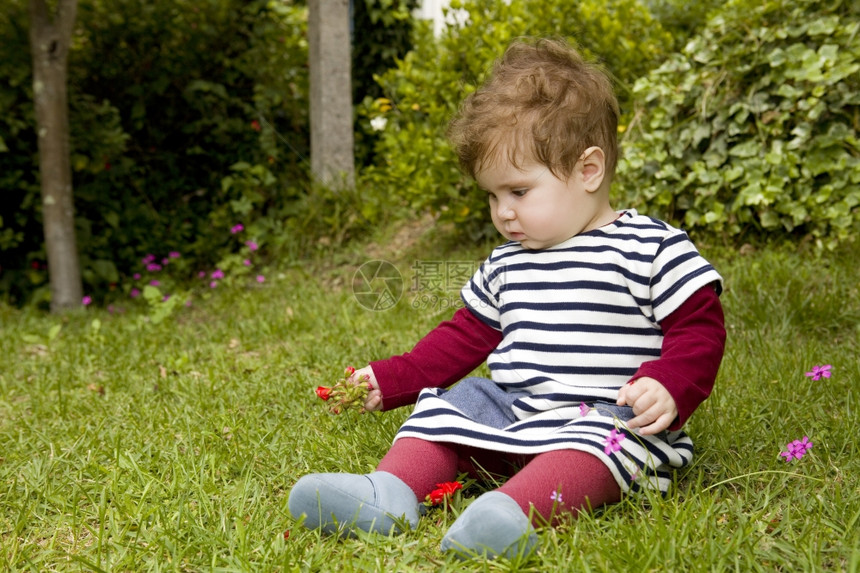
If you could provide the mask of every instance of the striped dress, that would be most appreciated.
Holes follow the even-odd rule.
[[[673,470],[689,464],[694,450],[690,439],[682,430],[644,437],[624,423],[633,417],[632,408],[615,406],[619,389],[629,381],[643,362],[659,359],[663,338],[659,323],[699,289],[714,282],[719,290],[722,278],[697,250],[684,232],[628,209],[612,224],[581,234],[549,249],[528,251],[513,241],[496,248],[461,291],[462,300],[476,316],[502,333],[502,341],[487,361],[493,380],[466,379],[449,390],[434,388],[422,390],[414,410],[394,438],[409,437],[460,444],[509,453],[533,454],[562,449],[582,450],[600,458],[611,471],[623,491],[651,488],[667,492]]]

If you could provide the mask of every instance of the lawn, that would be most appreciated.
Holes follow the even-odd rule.
[[[723,298],[730,340],[715,391],[687,424],[699,453],[666,498],[641,495],[540,534],[542,551],[529,561],[458,562],[437,551],[446,523],[481,490],[472,485],[447,513],[435,509],[415,530],[393,539],[374,534],[343,541],[303,529],[287,513],[288,488],[308,471],[371,471],[409,409],[377,414],[331,416],[314,395],[316,385],[333,382],[344,368],[408,350],[421,335],[450,314],[461,272],[482,260],[486,248],[456,248],[433,236],[395,248],[364,244],[309,263],[268,269],[266,282],[224,288],[155,324],[143,308],[111,313],[92,307],[64,318],[0,306],[0,561],[13,571],[657,571],[860,571],[860,458],[855,431],[860,424],[860,270],[855,249],[819,255],[809,247],[736,250],[701,247],[727,279]],[[367,311],[353,294],[353,275],[361,264],[375,257],[394,263],[403,275],[403,292],[398,305],[386,310]],[[787,463],[781,455],[789,442],[806,436],[814,445],[802,458]],[[805,373],[829,363],[833,375],[815,380]]]

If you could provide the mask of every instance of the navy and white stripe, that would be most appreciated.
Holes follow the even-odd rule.
[[[460,292],[466,305],[483,321],[502,332],[503,340],[487,360],[495,384],[503,391],[524,393],[511,406],[515,422],[499,429],[472,420],[455,404],[440,398],[446,391],[437,389],[422,391],[415,410],[396,435],[443,441],[515,453],[537,453],[565,448],[587,451],[601,458],[614,474],[622,490],[645,486],[667,491],[671,469],[685,466],[692,457],[692,442],[682,431],[643,437],[627,429],[621,419],[596,407],[583,418],[578,405],[614,404],[619,390],[645,361],[658,360],[663,339],[659,323],[701,287],[722,280],[682,231],[630,210],[610,225],[578,235],[552,248],[532,252],[513,242],[497,247]],[[604,454],[604,442],[614,428],[625,433],[621,451],[611,455]]]

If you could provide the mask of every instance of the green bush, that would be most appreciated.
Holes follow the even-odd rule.
[[[35,120],[32,95],[32,80],[27,21],[26,3],[22,0],[10,0],[0,12],[0,189],[3,199],[0,203],[0,292],[14,291],[13,296],[20,296],[20,286],[43,281],[46,274],[39,260],[31,260],[16,249],[30,237],[42,238],[43,234],[41,222],[32,220],[30,213],[40,201],[34,172],[36,155]]]
[[[756,4],[735,0],[709,22],[701,35],[635,86],[634,95],[640,105],[623,144],[625,156],[619,166],[619,187],[627,203],[691,229],[736,234],[794,236],[810,235],[822,245],[832,246],[860,231],[860,43],[860,7],[852,2],[770,0]]]
[[[274,215],[304,194],[307,187],[308,126],[306,8],[289,2],[230,0],[79,0],[78,17],[69,63],[70,133],[77,230],[83,277],[89,292],[106,289],[129,273],[144,253],[177,251],[206,265],[216,262],[230,245],[221,238],[231,225]],[[18,303],[45,282],[38,176],[25,1],[11,0],[0,19],[0,183],[5,198],[0,210],[0,247],[3,251],[1,290]],[[256,177],[265,183],[251,188]]]
[[[239,221],[269,250],[297,254],[306,252],[316,237],[336,227],[341,235],[366,225],[355,208],[359,193],[337,195],[326,189],[310,189],[308,170],[309,149],[306,6],[301,0],[79,0],[77,27],[69,61],[70,131],[78,244],[86,290],[92,294],[127,291],[129,277],[145,253],[180,251],[189,268],[209,268],[233,254],[227,231]],[[28,40],[27,0],[7,0],[0,14],[0,186],[5,200],[0,205],[0,290],[9,300],[38,302],[48,296],[42,230]],[[413,0],[362,0],[355,5],[354,88],[360,99],[381,89],[372,79],[409,48]],[[358,164],[370,162],[376,132],[359,129],[355,140]],[[124,290],[111,286],[121,280]]]
[[[100,240],[123,246],[127,253],[107,252],[105,258],[121,262],[137,260],[142,252],[176,250],[205,262],[215,262],[225,244],[218,238],[235,223],[250,221],[298,197],[307,175],[307,100],[305,10],[283,3],[230,0],[142,2],[138,0],[115,0],[81,7],[82,24],[89,26],[89,43],[79,51],[76,69],[85,70],[91,75],[76,82],[79,90],[113,102],[119,108],[129,139],[128,149],[108,172],[99,177],[76,179],[76,199],[82,199],[81,217],[93,223],[112,211],[122,226],[101,225]],[[234,180],[244,176],[241,164],[258,166],[252,171],[266,183],[253,189]],[[86,242],[81,252],[91,252],[99,246]],[[265,173],[276,172],[281,177],[275,183]],[[87,197],[102,199],[99,203],[87,201]]]
[[[578,45],[587,56],[602,61],[615,75],[623,105],[629,106],[629,90],[634,81],[666,56],[671,38],[638,0],[584,1],[541,0],[525,3],[500,0],[454,0],[450,12],[463,11],[469,15],[462,25],[449,28],[436,40],[426,25],[416,30],[415,49],[398,62],[398,66],[377,78],[384,91],[384,98],[366,99],[360,111],[366,126],[374,125],[380,134],[376,149],[377,164],[362,171],[359,182],[380,198],[377,204],[371,201],[364,206],[366,216],[372,219],[381,208],[420,211],[429,208],[458,223],[473,235],[483,234],[491,228],[483,194],[461,177],[445,136],[447,124],[463,97],[472,91],[512,39],[521,36],[560,36]]]
[[[718,10],[725,4],[726,0],[700,0],[693,2],[686,0],[644,0],[646,4],[654,16],[672,36],[673,40],[674,51],[681,51],[691,36],[699,33],[706,23],[708,16]]]
[[[396,65],[396,60],[404,56],[412,47],[413,12],[418,4],[418,0],[359,0],[352,3],[353,32],[352,37],[352,87],[354,104],[359,104],[366,98],[375,99],[382,96],[382,89],[374,78]],[[372,163],[375,134],[364,122],[355,121],[355,151],[356,165],[362,166]]]

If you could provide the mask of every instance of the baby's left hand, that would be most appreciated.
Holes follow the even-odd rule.
[[[621,406],[627,405],[632,407],[635,417],[627,422],[627,426],[631,429],[640,428],[640,435],[653,435],[667,429],[678,415],[677,407],[673,398],[666,388],[658,380],[648,377],[642,377],[629,384],[627,384],[620,389],[617,405]]]

